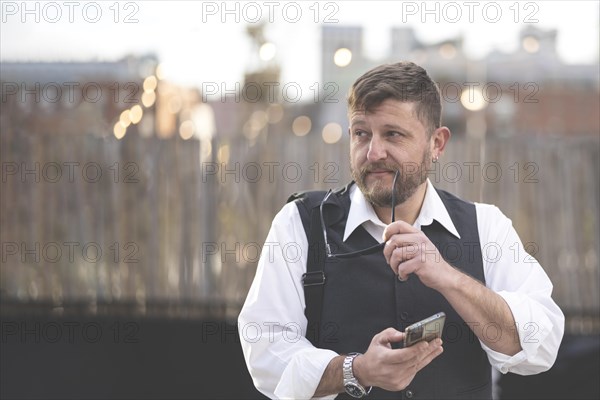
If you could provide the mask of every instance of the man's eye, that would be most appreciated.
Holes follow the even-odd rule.
[[[355,132],[354,130],[354,135],[359,137],[363,137],[367,135],[368,134],[364,131],[360,130],[356,130]]]
[[[390,136],[395,137],[402,137],[405,135],[400,132],[395,131],[391,131],[387,134]]]

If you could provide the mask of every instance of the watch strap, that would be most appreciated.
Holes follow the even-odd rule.
[[[366,397],[371,391],[372,385],[366,389],[363,385],[359,383],[353,372],[353,362],[356,357],[363,354],[359,353],[349,353],[345,358],[343,364],[343,381],[344,387],[347,393],[356,398]],[[357,388],[358,393],[353,391]]]
[[[344,381],[349,380],[356,379],[353,373],[353,363],[354,359],[361,353],[349,353],[344,360],[343,367],[343,375]]]

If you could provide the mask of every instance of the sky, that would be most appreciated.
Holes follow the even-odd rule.
[[[369,58],[378,59],[384,57],[389,47],[389,32],[392,27],[405,26],[414,28],[418,38],[428,44],[463,35],[466,53],[477,60],[495,49],[508,52],[517,49],[519,29],[527,25],[558,30],[558,53],[566,63],[598,63],[599,35],[599,1],[427,1],[255,1],[202,2],[198,1],[110,1],[83,1],[30,1],[23,7],[22,1],[0,1],[0,61],[25,61],[116,60],[128,54],[155,53],[163,64],[167,79],[183,85],[199,87],[203,82],[224,82],[228,85],[241,80],[250,59],[250,40],[245,32],[248,25],[256,25],[260,15],[266,23],[265,36],[276,45],[276,60],[282,66],[282,81],[318,82],[320,59],[320,29],[323,24],[363,26],[365,51]]]

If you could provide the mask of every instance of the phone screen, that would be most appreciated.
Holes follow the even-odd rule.
[[[438,337],[441,337],[446,315],[442,312],[441,312],[434,315],[407,327],[405,331],[404,347],[408,347],[423,340],[430,341]]]

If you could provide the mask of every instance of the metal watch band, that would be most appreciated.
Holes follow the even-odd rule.
[[[346,393],[350,395],[355,398],[361,398],[366,396],[371,392],[372,386],[367,389],[359,383],[353,373],[353,360],[361,353],[349,353],[344,360],[343,365],[343,382]]]
[[[344,380],[347,380],[356,379],[353,373],[352,365],[353,363],[354,358],[361,354],[359,353],[349,353],[344,360],[343,365],[343,376]]]

